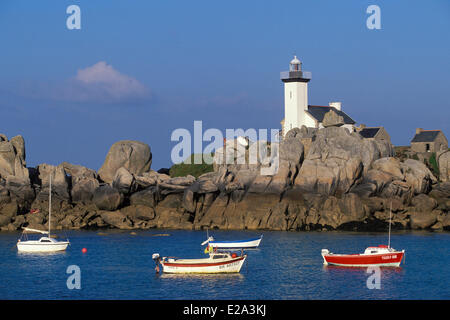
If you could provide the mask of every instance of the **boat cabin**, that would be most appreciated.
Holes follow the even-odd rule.
[[[57,243],[58,241],[54,239],[47,237],[42,237],[36,240],[30,239],[26,236],[25,237],[21,237],[18,241],[18,242],[25,241],[33,241],[35,243]]]
[[[192,263],[205,262],[213,260],[220,262],[225,260],[234,259],[238,257],[239,256],[235,253],[226,252],[222,252],[218,251],[220,252],[212,252],[210,253],[208,258],[198,259],[189,259],[170,257],[162,257],[161,261],[164,263]],[[159,257],[155,258],[159,260]]]
[[[236,258],[237,256],[237,254],[235,253],[223,252],[218,252],[214,253],[211,253],[210,256],[211,259],[223,259]]]
[[[57,242],[56,240],[51,238],[45,237],[41,237],[39,240],[39,242],[44,243],[53,243]]]
[[[368,247],[364,252],[364,254],[382,254],[391,252],[391,249],[386,245],[380,245],[377,247]]]

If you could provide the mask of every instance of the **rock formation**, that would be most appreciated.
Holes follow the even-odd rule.
[[[21,136],[15,137],[9,141],[5,135],[0,135],[0,230],[17,230],[25,226],[45,229],[48,222],[48,198],[49,176],[52,175],[52,225],[56,229],[105,228],[136,229],[163,228],[198,229],[207,228],[231,229],[304,230],[375,230],[386,231],[391,207],[393,229],[450,230],[450,183],[448,179],[448,152],[442,153],[438,159],[441,172],[439,181],[423,162],[411,159],[396,159],[390,142],[379,140],[368,140],[335,124],[323,129],[296,128],[288,132],[281,142],[249,141],[228,140],[214,155],[214,171],[199,176],[171,177],[164,171],[157,172],[150,169],[152,156],[148,145],[134,141],[119,141],[111,147],[98,173],[91,169],[65,162],[57,166],[42,164],[34,168],[26,168],[25,142]]]
[[[325,128],[333,126],[335,126],[339,127],[345,124],[345,122],[343,116],[338,115],[337,111],[331,110],[325,114],[322,123]]]
[[[104,182],[108,183],[112,182],[116,173],[119,168],[123,167],[128,170],[131,174],[140,175],[150,170],[152,160],[152,156],[150,148],[147,144],[141,142],[125,140],[114,143],[111,147],[102,166],[99,170],[98,173],[100,177]]]
[[[439,154],[438,159],[439,168],[441,181],[448,182],[450,181],[450,151],[446,151],[446,152]]]

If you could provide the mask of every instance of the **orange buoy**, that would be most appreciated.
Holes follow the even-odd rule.
[[[87,251],[87,249],[86,248],[82,248],[81,252],[82,250],[82,253],[86,253]]]

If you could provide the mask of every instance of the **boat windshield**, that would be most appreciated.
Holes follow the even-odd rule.
[[[215,259],[218,259],[227,258],[227,255],[221,254],[219,255],[215,255],[211,258]]]

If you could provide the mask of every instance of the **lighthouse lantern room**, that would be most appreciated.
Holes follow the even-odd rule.
[[[281,72],[281,79],[284,83],[285,109],[285,117],[283,127],[283,134],[287,133],[290,129],[304,125],[308,127],[314,127],[315,123],[307,117],[305,113],[308,109],[308,83],[311,78],[311,73],[302,71],[302,63],[296,56],[290,61],[289,71]]]

